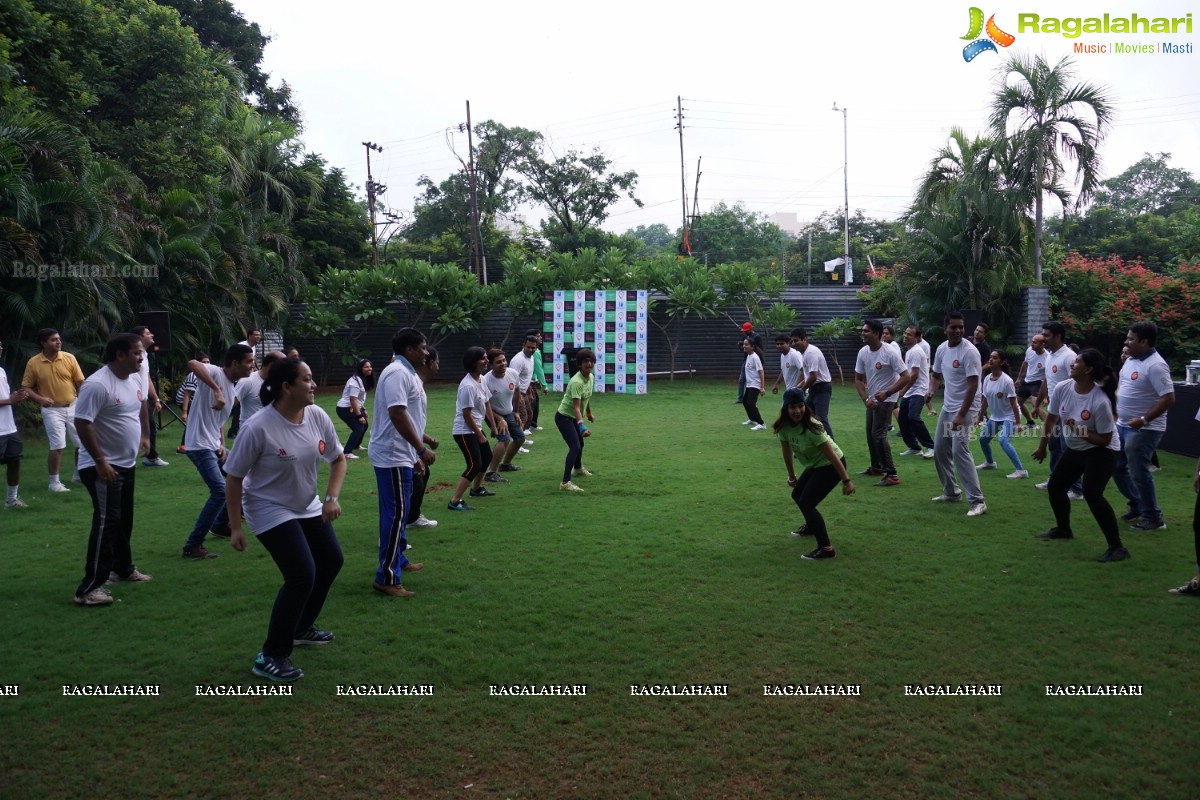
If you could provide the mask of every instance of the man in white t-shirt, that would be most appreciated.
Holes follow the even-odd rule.
[[[423,435],[426,426],[427,400],[423,384],[415,366],[424,363],[428,353],[425,335],[415,328],[403,328],[392,339],[393,359],[379,375],[376,385],[373,410],[375,425],[371,433],[369,454],[376,476],[379,511],[379,557],[373,587],[376,592],[395,597],[411,597],[414,593],[402,586],[403,573],[420,571],[424,564],[410,562],[405,553],[407,546],[406,531],[409,506],[412,495],[414,472],[434,463],[436,453],[424,442]]]
[[[19,438],[12,406],[28,397],[26,389],[18,388],[14,393],[11,389],[6,371],[0,366],[0,464],[6,465],[7,493],[4,508],[9,509],[19,509],[29,507],[19,496],[20,465],[23,454],[23,444]],[[0,341],[0,360],[3,356],[3,343]]]
[[[1175,402],[1175,394],[1168,364],[1155,349],[1158,333],[1157,326],[1151,321],[1138,321],[1129,326],[1125,343],[1129,356],[1121,367],[1117,397],[1117,431],[1122,446],[1117,458],[1113,481],[1129,503],[1129,510],[1124,516],[1135,530],[1162,530],[1166,528],[1162,511],[1158,505],[1154,476],[1150,470],[1152,457],[1166,429],[1168,411]]]
[[[859,351],[855,368],[855,387],[866,408],[866,427],[871,466],[861,474],[882,476],[875,486],[883,487],[899,485],[900,481],[895,468],[887,433],[895,403],[889,400],[908,380],[909,374],[898,348],[883,343],[883,325],[876,320],[866,320],[861,330],[864,345]]]
[[[1035,425],[1037,420],[1041,418],[1040,390],[1045,377],[1046,350],[1044,337],[1040,333],[1034,335],[1026,351],[1024,360],[1014,382],[1017,392],[1020,409],[1028,425]],[[1034,402],[1032,413],[1026,405],[1032,396]]]
[[[785,390],[801,387],[806,378],[803,354],[792,347],[789,335],[781,333],[775,336],[775,344],[780,357],[780,371],[772,387],[772,394],[779,394],[779,385],[782,381]]]
[[[903,456],[920,455],[926,458],[933,458],[933,441],[922,416],[922,411],[929,388],[930,363],[922,328],[911,324],[904,330],[903,341],[906,348],[905,361],[909,374],[907,387],[903,389],[899,407],[899,424],[901,436],[909,449],[899,454]]]
[[[199,560],[218,557],[203,546],[209,531],[219,538],[229,538],[230,534],[226,509],[225,482],[222,464],[226,455],[223,427],[229,416],[234,399],[236,383],[250,375],[255,365],[254,353],[248,345],[235,344],[226,352],[222,367],[192,359],[187,365],[200,382],[192,403],[185,438],[186,455],[196,467],[210,493],[184,545],[182,554],[185,559]]]
[[[86,379],[81,387],[75,409],[74,423],[82,445],[79,462],[81,480],[92,498],[93,512],[83,579],[75,592],[74,603],[83,606],[110,605],[114,600],[104,588],[105,582],[146,582],[152,578],[137,570],[133,562],[130,543],[133,526],[135,475],[138,451],[149,447],[149,413],[139,372],[145,354],[142,335],[124,332],[107,342],[104,355],[105,366]]]
[[[801,353],[803,360],[805,377],[800,386],[806,393],[807,401],[812,407],[815,415],[822,423],[831,440],[834,436],[828,417],[832,388],[831,375],[825,358],[822,352],[817,346],[810,343],[806,330],[802,327],[791,329],[790,336],[792,347]]]
[[[514,403],[518,385],[514,371],[508,367],[505,354],[496,347],[487,351],[491,368],[481,376],[481,381],[496,420],[497,430],[493,431],[497,441],[492,453],[492,457],[485,473],[484,480],[495,483],[503,483],[508,481],[499,475],[499,471],[512,471],[519,468],[512,464],[512,460],[526,439],[522,426],[514,412]]]
[[[987,508],[970,448],[972,423],[977,419],[982,400],[979,392],[982,367],[978,350],[974,343],[964,337],[965,323],[962,313],[953,310],[945,316],[945,330],[947,339],[937,347],[930,371],[944,386],[943,406],[938,418],[934,438],[935,466],[944,491],[932,499],[936,502],[957,502],[966,493],[969,506],[967,515],[974,517],[986,513]]]
[[[146,467],[164,467],[170,465],[164,459],[160,458],[156,448],[157,442],[157,423],[155,415],[163,409],[153,381],[150,376],[150,356],[157,351],[154,333],[147,325],[137,325],[130,331],[141,338],[145,352],[139,372],[139,378],[150,416],[149,433],[149,448],[142,462]]]
[[[1051,392],[1059,383],[1070,379],[1071,367],[1077,355],[1065,343],[1066,328],[1060,321],[1047,321],[1043,326],[1042,334],[1046,350],[1043,360],[1045,373],[1044,380],[1038,396],[1041,406],[1045,407]],[[1050,471],[1054,470],[1065,446],[1062,440],[1061,431],[1051,431],[1048,440]],[[1073,499],[1082,499],[1082,482],[1076,482],[1069,491],[1069,496]],[[1040,489],[1047,489],[1049,480],[1035,485]]]
[[[246,378],[239,380],[235,386],[234,395],[241,409],[240,414],[241,423],[246,422],[263,408],[260,396],[261,389],[266,379],[271,365],[277,361],[286,357],[282,351],[275,350],[267,353],[262,358],[260,367],[249,374]]]

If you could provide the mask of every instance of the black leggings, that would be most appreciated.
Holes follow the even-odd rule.
[[[421,514],[422,503],[429,477],[429,467],[426,465],[425,471],[418,473],[416,469],[413,470],[413,474],[411,496],[406,523],[408,525],[413,525],[417,519]]]
[[[1104,496],[1104,491],[1115,470],[1116,452],[1105,447],[1093,447],[1085,451],[1075,450],[1064,445],[1061,455],[1049,479],[1047,488],[1050,504],[1055,516],[1056,526],[1060,532],[1071,532],[1071,502],[1068,496],[1068,489],[1082,476],[1082,488],[1084,497],[1110,548],[1122,546],[1115,512]]]
[[[461,477],[471,481],[478,475],[484,472],[490,460],[490,452],[485,455],[484,450],[485,444],[479,442],[477,436],[473,433],[467,434],[454,434],[453,437],[464,457],[466,463],[466,467]]]
[[[271,555],[283,576],[284,582],[277,596],[271,615],[267,638],[262,647],[263,656],[286,659],[292,652],[295,635],[305,631],[314,624],[322,609],[330,588],[343,564],[342,550],[331,525],[318,517],[290,520],[259,534],[258,538]]]
[[[760,394],[760,390],[756,388],[746,387],[743,398],[743,406],[747,414],[748,419],[759,425],[764,424],[763,419],[757,407],[757,399]]]
[[[358,417],[354,416],[350,408],[338,406],[336,412],[340,419],[349,427],[351,432],[344,446],[344,454],[352,454],[359,448],[368,428],[368,424],[364,422]]]
[[[582,468],[582,453],[585,441],[575,420],[559,412],[555,412],[555,423],[568,447],[568,451],[564,466],[563,483],[570,481],[572,476],[572,470]]]
[[[792,498],[799,508],[805,519],[807,531],[815,536],[818,546],[823,548],[831,545],[825,522],[817,507],[820,502],[841,482],[837,471],[832,464],[828,465],[806,469],[800,476],[792,490]]]

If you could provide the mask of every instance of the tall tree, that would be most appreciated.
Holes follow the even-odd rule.
[[[1170,153],[1163,152],[1153,155],[1147,152],[1141,159],[1116,177],[1103,181],[1096,193],[1093,208],[1106,207],[1126,216],[1147,213],[1154,213],[1169,216],[1172,212],[1200,203],[1200,185],[1186,169],[1169,167]]]
[[[1099,186],[1100,159],[1098,148],[1111,122],[1113,111],[1108,89],[1089,83],[1076,83],[1072,62],[1067,56],[1052,66],[1041,56],[1014,55],[1002,68],[1000,82],[991,103],[990,125],[998,140],[1012,139],[1017,147],[1012,164],[1031,198],[1034,209],[1034,280],[1042,281],[1043,194],[1057,189],[1069,196],[1063,185],[1069,161],[1079,186],[1075,202],[1076,207],[1091,196]]]
[[[699,218],[692,230],[690,240],[692,255],[713,265],[737,262],[752,262],[759,265],[780,259],[784,254],[789,243],[789,236],[777,225],[767,220],[765,215],[748,210],[741,202],[731,206],[720,201]]]

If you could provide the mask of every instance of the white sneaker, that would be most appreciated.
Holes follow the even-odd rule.
[[[975,469],[978,471],[994,470],[997,469],[997,465],[993,462],[987,462],[980,465],[976,465]]]
[[[920,449],[910,448],[898,454],[900,456],[904,456],[921,455],[922,451]]]
[[[971,503],[966,516],[973,517],[980,516],[987,512],[987,505],[983,502]]]
[[[935,458],[935,453],[933,449],[928,449],[922,452],[922,458],[927,460]]]
[[[1084,496],[1082,492],[1077,492],[1072,490],[1068,492],[1068,498],[1073,501],[1083,500]]]
[[[528,448],[522,447],[521,446],[518,450],[519,453],[527,454],[531,452]]]
[[[164,467],[169,466],[169,463],[160,457],[154,459],[144,458],[142,462],[144,466],[151,467]]]
[[[60,481],[59,482],[51,483],[48,487],[49,491],[57,493],[66,493],[72,491],[67,487]]]
[[[5,508],[9,509],[14,508],[28,508],[28,506],[18,495],[18,497],[5,501]]]
[[[544,427],[540,426],[535,426],[535,429],[538,431],[542,431]]]
[[[755,424],[749,429],[752,431],[756,431],[765,430],[765,425],[761,424]]]
[[[942,494],[931,498],[932,502],[958,502],[962,500],[962,494],[961,493],[954,495],[948,495]]]
[[[75,596],[74,599],[75,604],[83,606],[91,606],[108,605],[113,603],[113,598],[102,588],[97,588],[82,596]]]
[[[534,432],[535,431],[531,428],[529,429],[525,429],[523,432],[526,437],[531,436]]]
[[[528,445],[532,445],[534,442],[534,440],[530,438],[526,437],[524,440],[524,444]]]
[[[565,491],[578,492],[583,492],[584,490],[580,487],[570,481],[568,481],[560,484],[560,489]]]
[[[421,513],[415,521],[411,524],[418,527],[436,527],[439,523],[435,520],[429,519],[422,514]]]
[[[1035,488],[1042,490],[1046,490],[1048,487],[1048,481],[1035,484]]]
[[[123,578],[114,571],[110,571],[109,577],[106,583],[119,583],[126,582],[130,583],[147,582],[153,580],[153,577],[141,572],[135,568],[128,576]]]
[[[743,425],[752,425],[753,421],[749,419],[748,419],[741,423]]]
[[[590,477],[594,474],[585,467],[581,467],[573,470],[573,474],[577,476]]]
[[[359,460],[360,457],[353,453],[345,453],[344,455],[346,459],[351,460]]]
[[[1027,479],[1029,476],[1027,470],[1019,469],[1005,476],[1010,479]]]

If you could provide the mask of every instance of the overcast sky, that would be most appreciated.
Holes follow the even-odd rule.
[[[803,222],[843,204],[843,115],[832,111],[833,102],[847,109],[850,207],[874,216],[893,218],[904,209],[920,176],[955,124],[974,134],[983,131],[997,67],[1008,53],[1042,54],[1053,61],[1071,53],[1072,43],[1191,44],[1191,55],[1074,55],[1078,77],[1110,88],[1117,118],[1102,149],[1105,177],[1118,174],[1147,152],[1172,152],[1172,163],[1200,177],[1200,8],[1180,0],[1147,0],[1137,3],[1030,0],[979,5],[1016,43],[965,62],[970,1],[909,4],[875,2],[707,4],[620,0],[585,5],[543,0],[396,3],[233,0],[241,12],[273,38],[264,61],[273,81],[288,80],[305,120],[304,142],[361,187],[366,178],[365,140],[382,144],[384,153],[371,155],[374,179],[387,185],[387,205],[408,212],[422,173],[439,182],[459,167],[452,148],[466,158],[466,137],[446,132],[465,120],[465,101],[470,100],[473,122],[488,120],[542,131],[557,150],[601,148],[619,170],[637,170],[642,210],[624,200],[605,225],[615,232],[660,222],[677,229],[682,215],[679,136],[675,129],[676,95],[684,98],[684,155],[688,196],[694,191],[697,159],[702,158],[699,199],[702,212],[718,201],[742,202],[753,211],[796,213]],[[1134,8],[1142,17],[1183,17],[1195,9],[1192,34],[1087,34],[1073,40],[1058,34],[1018,32],[1017,13],[1054,17],[1130,16]]]

